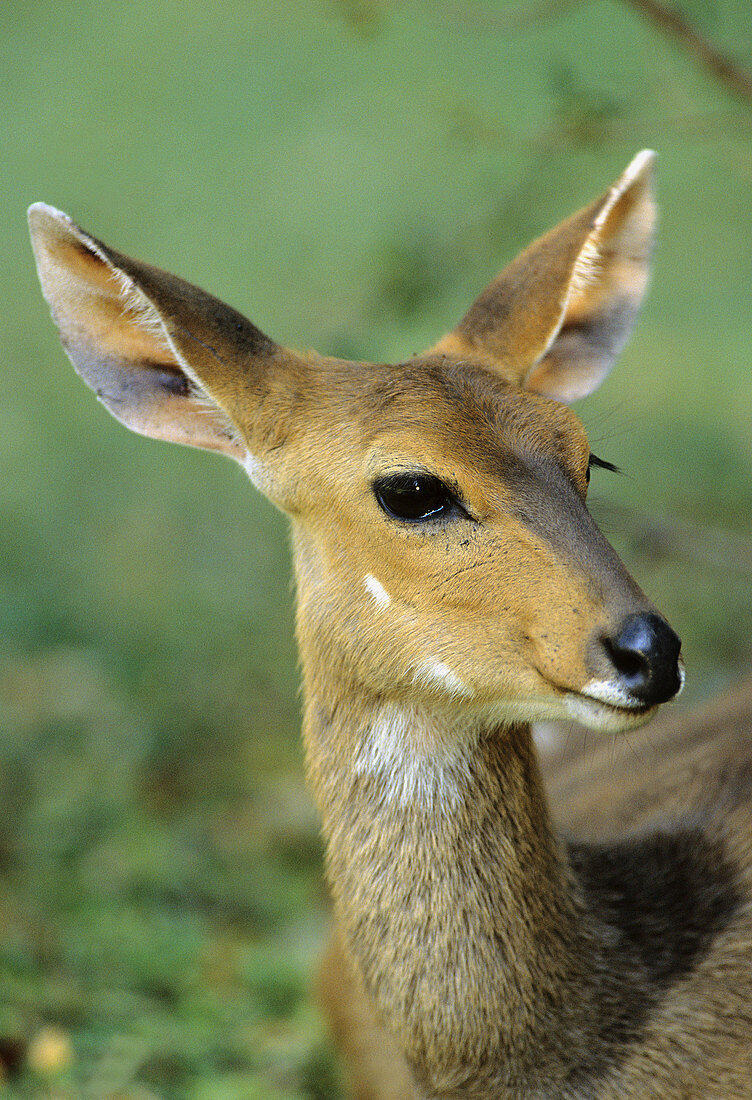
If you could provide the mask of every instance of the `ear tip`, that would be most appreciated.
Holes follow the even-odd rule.
[[[78,236],[75,225],[70,217],[63,212],[43,202],[37,202],[30,206],[27,213],[29,230],[33,249],[38,258],[41,254],[40,250],[45,252],[56,243],[71,239],[71,235]]]
[[[58,249],[68,247],[73,244],[81,244],[90,249],[91,242],[88,237],[65,212],[43,202],[37,202],[28,207],[27,216],[32,248],[39,264],[45,256],[48,260]]]
[[[642,150],[634,156],[625,170],[621,178],[625,185],[629,184],[639,179],[649,180],[653,177],[655,169],[655,163],[657,159],[657,154],[655,150],[647,148]]]
[[[627,167],[603,197],[602,203],[594,221],[594,228],[601,228],[609,218],[614,208],[626,194],[630,194],[638,199],[646,210],[652,210],[654,220],[655,212],[655,200],[654,165],[657,158],[656,151],[649,149],[644,149],[633,157]]]
[[[62,211],[44,202],[35,202],[29,206],[27,213],[28,220],[31,227],[41,226],[45,222],[52,222],[60,225],[71,226],[73,223],[71,218]]]

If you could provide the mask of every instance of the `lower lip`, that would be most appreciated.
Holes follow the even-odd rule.
[[[639,726],[645,722],[655,711],[656,707],[627,707],[611,704],[587,695],[572,692],[566,694],[564,700],[566,708],[572,718],[585,725],[608,732],[618,732]]]

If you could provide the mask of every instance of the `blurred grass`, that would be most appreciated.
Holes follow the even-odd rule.
[[[225,297],[280,341],[363,358],[402,357],[434,340],[517,249],[605,187],[639,147],[658,148],[663,219],[653,288],[636,335],[611,380],[581,410],[598,454],[625,469],[624,478],[594,475],[593,507],[631,566],[683,636],[689,669],[688,705],[748,666],[752,649],[750,578],[737,560],[703,565],[680,544],[646,543],[640,511],[748,536],[752,492],[752,251],[752,114],[617,0],[557,5],[479,0],[428,5],[367,0],[131,3],[16,0],[0,9],[4,237],[0,260],[3,397],[0,413],[0,1056],[2,1096],[146,1100],[288,1100],[339,1096],[335,1067],[309,996],[310,975],[326,922],[316,821],[302,787],[290,579],[284,522],[227,462],[132,437],[101,412],[68,368],[38,291],[23,223],[24,207],[39,198],[59,206],[116,246],[175,271]],[[722,48],[752,66],[752,29],[744,3],[684,1],[681,8]]]

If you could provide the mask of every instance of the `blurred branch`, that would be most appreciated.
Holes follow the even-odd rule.
[[[688,561],[704,567],[717,569],[743,576],[752,576],[752,538],[733,531],[711,528],[669,515],[655,515],[630,507],[611,502],[602,508],[604,514],[631,542],[633,551],[642,557],[657,560],[666,559]]]
[[[675,8],[659,0],[623,0],[646,18],[665,35],[671,38],[695,59],[702,67],[741,99],[752,106],[752,75],[742,66],[711,43]],[[583,4],[585,0],[537,0],[524,4],[518,4],[504,12],[465,3],[444,3],[434,5],[434,9],[466,28],[473,28],[483,31],[501,31],[507,33],[526,30],[554,20]]]
[[[564,152],[578,146],[590,144],[601,144],[605,141],[625,141],[633,139],[637,131],[635,121],[616,118],[584,119],[574,126],[576,120],[571,118],[560,118],[556,125],[542,130],[531,138],[529,144],[541,153]],[[662,120],[676,132],[684,134],[689,140],[714,140],[721,129],[727,134],[736,133],[748,136],[752,125],[746,115],[741,115],[737,112],[725,111],[700,114],[668,115]]]
[[[465,29],[473,29],[485,32],[489,31],[509,33],[526,31],[542,23],[547,23],[567,13],[575,7],[582,6],[585,0],[536,0],[535,3],[519,4],[505,11],[497,11],[475,5],[454,3],[435,4],[434,9],[454,23],[459,23]]]
[[[678,43],[697,60],[702,67],[727,87],[737,96],[752,106],[752,76],[741,66],[719,50],[706,39],[675,9],[657,0],[624,0],[632,7],[652,22],[658,29]]]
[[[333,14],[341,19],[350,30],[357,35],[365,38],[372,37],[380,28],[387,11],[393,5],[383,0],[328,0],[328,6]]]
[[[471,147],[478,145],[505,150],[512,144],[542,155],[568,152],[575,146],[601,144],[606,141],[631,141],[643,123],[638,119],[623,117],[627,110],[605,111],[582,111],[580,118],[570,107],[566,110],[558,109],[555,123],[530,135],[517,132],[491,111],[482,111],[467,102],[447,103],[445,108],[452,137]],[[748,116],[734,109],[693,114],[667,113],[661,117],[664,123],[691,140],[703,141],[717,138],[719,131],[749,136],[752,124]]]

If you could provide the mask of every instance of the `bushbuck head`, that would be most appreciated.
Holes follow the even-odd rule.
[[[454,330],[427,352],[395,365],[358,363],[294,352],[278,345],[237,312],[195,287],[105,246],[54,209],[39,203],[30,209],[31,233],[42,285],[67,352],[78,372],[116,417],[138,433],[224,452],[243,465],[256,486],[292,517],[298,590],[300,643],[307,676],[325,661],[328,675],[388,701],[421,701],[461,709],[476,708],[515,720],[573,716],[596,728],[619,729],[635,724],[680,688],[679,641],[626,571],[591,519],[585,503],[592,455],[581,423],[567,405],[600,385],[629,334],[645,290],[654,229],[653,154],[643,151],[607,193],[526,249],[482,294]]]

